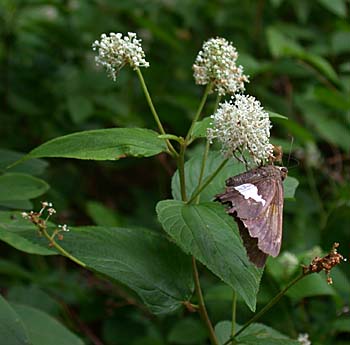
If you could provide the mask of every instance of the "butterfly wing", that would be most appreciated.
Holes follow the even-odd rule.
[[[258,245],[259,249],[266,253],[275,257],[279,254],[281,246],[282,238],[283,210],[283,185],[281,179],[269,179],[257,184],[258,189],[261,188],[262,190],[269,185],[273,191],[273,198],[266,204],[264,208],[258,216],[253,218],[240,218],[246,228],[248,229],[250,236],[258,239]]]
[[[260,268],[264,267],[265,264],[267,259],[268,255],[259,249],[258,244],[258,239],[250,236],[248,229],[245,227],[243,223],[239,218],[235,217],[235,219],[238,225],[240,234],[243,241],[243,243],[250,261]]]
[[[239,186],[231,186],[227,187],[225,192],[216,196],[216,200],[229,205],[228,213],[234,217],[238,223],[241,235],[249,257],[258,267],[262,267],[266,261],[267,255],[277,256],[280,250],[282,235],[283,194],[283,189],[282,178],[267,177],[258,179],[252,183],[246,183]]]

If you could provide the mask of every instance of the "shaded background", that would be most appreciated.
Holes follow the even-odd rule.
[[[115,127],[145,127],[156,128],[135,74],[126,68],[122,70],[116,82],[109,80],[104,72],[95,67],[91,43],[103,33],[133,31],[142,37],[144,50],[151,67],[142,71],[161,118],[170,133],[185,135],[204,89],[194,84],[191,67],[203,41],[216,36],[222,36],[233,42],[240,54],[239,61],[250,76],[247,92],[260,100],[266,109],[285,115],[289,120],[274,120],[272,132],[274,143],[282,145],[286,158],[293,141],[289,170],[300,182],[295,201],[286,201],[283,249],[299,254],[316,247],[326,250],[336,241],[340,242],[340,252],[349,257],[350,199],[349,165],[350,131],[350,45],[349,2],[345,0],[195,1],[188,0],[128,1],[39,1],[0,0],[0,96],[1,102],[0,147],[25,153],[51,138],[82,130]],[[94,335],[107,344],[204,344],[202,326],[184,310],[168,317],[155,318],[146,311],[131,292],[122,287],[113,287],[87,273],[72,269],[64,260],[24,255],[1,243],[3,262],[11,261],[35,273],[36,279],[27,279],[0,269],[1,289],[13,300],[30,303],[57,316],[89,342],[94,343]],[[156,202],[170,195],[169,181],[176,167],[166,157],[161,155],[150,159],[128,159],[113,163],[50,159],[38,174],[51,185],[46,198],[54,203],[59,214],[56,219],[60,224],[141,225],[159,229],[154,210]],[[341,282],[329,290],[325,287],[302,288],[267,315],[266,322],[294,337],[301,331],[306,331],[320,344],[335,341],[349,343],[350,321],[339,329],[329,321],[343,313],[349,302],[349,270],[345,268],[339,272]],[[225,287],[207,273],[203,280],[214,321],[230,317],[229,297]],[[265,278],[259,303],[265,302],[284,277],[272,268]],[[242,304],[239,322],[250,315]],[[50,269],[52,263],[58,264],[60,271],[55,272]],[[190,332],[184,341],[182,332]],[[210,104],[204,115],[210,115]],[[2,156],[9,153],[5,150],[0,150]]]

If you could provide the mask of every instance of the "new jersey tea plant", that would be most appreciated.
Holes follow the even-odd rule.
[[[263,324],[265,313],[302,281],[316,284],[310,277],[318,276],[317,284],[332,284],[331,270],[343,260],[335,243],[328,254],[306,254],[298,257],[288,252],[267,261],[267,269],[280,283],[274,295],[264,295],[264,305],[256,309],[258,293],[268,281],[261,284],[265,261],[269,254],[277,256],[281,246],[283,197],[292,199],[298,182],[294,177],[286,177],[287,170],[282,170],[278,148],[270,143],[271,120],[288,121],[286,117],[267,111],[254,96],[245,94],[245,85],[249,80],[241,66],[237,64],[238,53],[234,45],[223,38],[213,38],[204,43],[193,64],[194,82],[204,89],[186,136],[166,131],[141,70],[150,66],[141,44],[135,33],[111,33],[104,34],[92,44],[97,65],[102,66],[117,84],[123,67],[131,67],[139,81],[150,111],[147,115],[153,116],[155,128],[112,128],[83,131],[59,137],[42,144],[8,167],[9,171],[0,177],[0,190],[7,200],[17,200],[19,195],[26,194],[29,199],[43,194],[48,187],[41,179],[10,170],[43,157],[69,158],[94,161],[112,161],[116,164],[131,157],[148,157],[163,154],[178,167],[171,179],[171,198],[158,202],[155,211],[163,231],[150,230],[143,227],[142,219],[138,219],[138,226],[123,227],[89,226],[76,227],[72,224],[55,225],[55,216],[61,211],[45,200],[37,210],[22,212],[2,211],[0,238],[18,250],[37,255],[61,255],[79,266],[113,282],[117,287],[120,283],[135,292],[141,301],[143,310],[154,315],[191,315],[190,320],[201,319],[203,327],[197,332],[198,344],[226,345],[233,344],[279,345],[311,344],[305,329],[300,324],[297,332],[288,336]],[[34,308],[19,305],[0,298],[0,344],[49,344],[50,337],[58,344],[82,344],[81,340],[45,313]],[[201,279],[202,275],[215,277],[232,300],[228,313],[230,319],[214,320],[207,308],[207,295],[202,292]],[[269,166],[275,166],[279,175],[259,175],[259,185],[255,179],[245,181],[245,173],[240,184],[227,184],[228,191],[232,194],[231,203],[224,205],[214,200],[217,195],[224,192],[226,180],[244,172],[268,171]],[[186,322],[175,329],[169,343],[192,344]],[[263,255],[264,260],[257,265],[253,263],[256,250]],[[251,210],[259,206],[259,214],[247,219],[241,214],[252,214]],[[274,178],[281,178],[279,171],[285,181],[274,184]],[[313,273],[326,272],[325,279]],[[231,216],[226,212],[232,207]],[[277,249],[268,250],[276,244]]]

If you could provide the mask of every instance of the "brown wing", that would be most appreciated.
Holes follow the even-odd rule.
[[[261,184],[257,184],[258,189],[265,188],[264,184],[268,183],[273,187],[274,193],[270,202],[266,203],[260,214],[255,217],[241,217],[237,212],[237,215],[241,220],[246,228],[248,229],[250,236],[258,239],[258,248],[265,253],[275,257],[279,254],[281,245],[282,237],[283,211],[283,187],[282,180],[278,179],[268,179],[269,181],[264,180]]]
[[[258,268],[261,268],[265,265],[268,255],[259,249],[258,244],[258,239],[250,236],[248,229],[247,229],[239,218],[235,217],[235,219],[238,225],[240,234],[243,241],[243,243],[250,261],[255,264]]]
[[[221,194],[217,195],[215,200],[217,200],[224,204],[227,204],[231,207],[227,210],[230,215],[236,214],[238,218],[243,219],[254,219],[258,217],[263,213],[265,213],[274,196],[276,192],[276,185],[273,179],[269,178],[262,179],[254,184],[265,203],[264,204],[251,198],[246,199],[240,192],[235,189],[236,187],[227,187],[225,192]]]
[[[282,237],[283,194],[283,188],[282,179],[268,177],[254,182],[258,190],[258,194],[265,200],[265,204],[256,201],[251,198],[246,198],[232,186],[227,187],[225,192],[216,196],[216,200],[229,205],[228,213],[235,218],[239,226],[240,233],[249,257],[251,261],[259,267],[263,267],[268,255],[277,256],[280,250]]]

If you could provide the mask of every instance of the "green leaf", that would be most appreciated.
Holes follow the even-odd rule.
[[[49,189],[49,185],[44,181],[40,179],[27,174],[19,173],[6,173],[0,177],[0,201],[25,200],[37,197],[45,193]]]
[[[304,114],[304,117],[308,124],[314,128],[315,132],[319,134],[320,137],[327,141],[340,147],[346,152],[349,150],[350,144],[350,131],[349,127],[344,124],[340,121],[333,117],[330,117],[329,114],[323,111],[322,107],[321,107],[313,102],[307,102],[300,100],[300,104],[299,106],[302,110]]]
[[[285,120],[288,120],[288,117],[282,115],[274,112],[268,111],[269,117],[270,118],[277,118]]]
[[[322,274],[312,274],[302,279],[299,283],[295,285],[287,291],[286,295],[293,299],[295,301],[299,301],[307,297],[319,296],[328,295],[333,295],[333,296],[337,294],[335,290],[332,286],[328,284],[324,275]]]
[[[296,190],[299,184],[299,182],[296,178],[288,176],[287,177],[283,183],[284,189],[284,198],[287,199],[294,199],[295,193]]]
[[[0,202],[0,206],[10,209],[23,210],[30,210],[33,208],[33,204],[31,201],[27,200],[1,200]]]
[[[11,303],[11,305],[18,315],[25,326],[27,330],[31,344],[34,345],[57,345],[58,340],[60,345],[84,345],[83,341],[76,335],[69,330],[55,319],[46,313],[37,309],[27,306]]]
[[[177,247],[162,236],[150,230],[138,229],[95,227],[79,227],[66,234],[64,240],[61,244],[67,251],[85,263],[89,267],[110,277],[126,285],[138,293],[145,303],[153,312],[158,314],[170,312],[179,308],[183,301],[187,301],[191,296],[193,283],[190,259],[181,253]]]
[[[200,121],[197,121],[194,126],[191,136],[193,138],[199,138],[206,137],[207,135],[207,129],[211,127],[211,122],[212,120],[210,116],[209,116]]]
[[[69,95],[67,100],[67,104],[70,115],[72,119],[75,124],[81,124],[93,114],[94,108],[92,103],[88,97],[81,95]]]
[[[143,229],[112,228],[106,227],[84,227],[74,228],[70,227],[71,231],[64,234],[64,240],[59,242],[63,248],[83,262],[90,268],[124,284],[138,293],[148,307],[155,313],[159,314],[174,311],[190,298],[193,287],[193,283],[190,258],[186,256],[173,244],[164,237],[152,231]],[[27,225],[23,227],[23,220],[11,220],[9,212],[0,212],[0,219],[5,219],[0,224],[0,229],[6,228],[0,231],[1,239],[5,237],[5,241],[20,250],[44,255],[57,253],[49,250],[46,238],[38,237],[34,227],[27,220]]]
[[[343,318],[335,320],[332,325],[331,329],[337,332],[338,333],[350,333],[350,319],[348,316],[347,318]]]
[[[49,248],[46,239],[40,238],[42,240],[41,245],[38,243],[32,241],[32,237],[38,237],[38,231],[36,227],[27,220],[22,218],[19,214],[16,214],[12,212],[0,212],[0,240],[8,244],[17,249],[30,254],[47,255],[54,255],[58,253]]]
[[[235,344],[240,345],[301,345],[297,340],[293,340],[284,335],[277,331],[269,327],[258,323],[254,323],[241,333],[241,334],[237,336]],[[215,327],[215,331],[217,335],[219,343],[221,345],[228,341],[231,336],[231,321],[220,321]],[[236,332],[242,327],[236,324]]]
[[[33,345],[29,339],[26,329],[20,318],[16,312],[4,298],[0,294],[0,337],[1,341],[6,340],[6,345],[23,345],[27,344],[29,345]]]
[[[227,215],[222,205],[214,203],[205,203],[197,205],[187,205],[180,201],[174,200],[166,200],[158,203],[156,208],[159,220],[168,234],[184,252],[192,255],[211,270],[215,274],[239,293],[251,310],[254,312],[256,303],[256,295],[258,291],[262,270],[257,269],[254,265],[249,262],[245,249],[243,246],[236,224],[231,217]]]
[[[128,156],[139,157],[150,157],[166,150],[166,146],[164,140],[158,138],[158,133],[152,130],[137,128],[114,128],[110,129],[104,129],[79,132],[56,138],[41,145],[30,152],[24,159],[47,157],[60,157],[80,159],[99,160],[117,160]]]
[[[35,285],[16,285],[9,288],[7,294],[7,300],[12,303],[22,304],[36,308],[51,314],[57,315],[61,309],[61,305],[51,296],[39,287]]]
[[[225,187],[225,180],[230,177],[242,172],[246,170],[243,164],[236,163],[232,158],[206,188],[202,191],[200,199],[202,201],[210,201],[214,199],[215,195],[223,191]],[[201,155],[197,155],[189,160],[185,164],[185,170],[186,192],[188,197],[191,196],[197,187],[202,161]],[[209,151],[203,176],[203,180],[212,174],[224,160],[220,152],[214,151]],[[172,194],[174,199],[181,200],[180,184],[178,171],[177,170],[172,179]]]
[[[277,58],[287,57],[291,57],[302,60],[306,62],[323,74],[327,78],[335,83],[339,83],[339,79],[333,68],[327,60],[318,55],[313,54],[306,51],[296,42],[282,33],[281,31],[274,27],[269,27],[267,30],[267,34],[268,42],[271,54]]]
[[[175,323],[170,332],[167,338],[169,343],[172,343],[184,345],[191,345],[191,344],[195,345],[202,344],[207,338],[207,331],[202,322],[198,319],[189,318],[185,318]]]
[[[230,321],[224,320],[226,321],[221,321],[215,325],[215,331],[219,344],[219,345],[223,345],[231,337],[231,333],[232,325],[231,321]]]
[[[344,18],[346,18],[347,14],[347,7],[346,0],[331,0],[333,1],[325,0],[318,0],[319,3],[325,8],[331,12],[339,17]]]
[[[10,172],[24,173],[32,175],[39,175],[44,172],[48,165],[46,161],[39,159],[32,159],[34,160],[27,161],[17,165],[7,171]],[[4,171],[9,165],[21,159],[25,154],[18,152],[10,150],[4,149],[0,149],[0,170]]]
[[[241,333],[237,338],[237,344],[242,345],[300,345],[299,341],[291,339],[270,327],[258,323],[254,323]]]
[[[91,201],[87,203],[87,212],[89,215],[93,220],[96,225],[103,226],[120,226],[121,224],[121,220],[120,222],[119,215],[113,210],[108,208],[101,203],[92,201]]]
[[[332,49],[335,54],[340,54],[350,52],[350,44],[349,46],[350,38],[350,32],[348,31],[338,31],[333,34],[331,43],[332,45]]]

